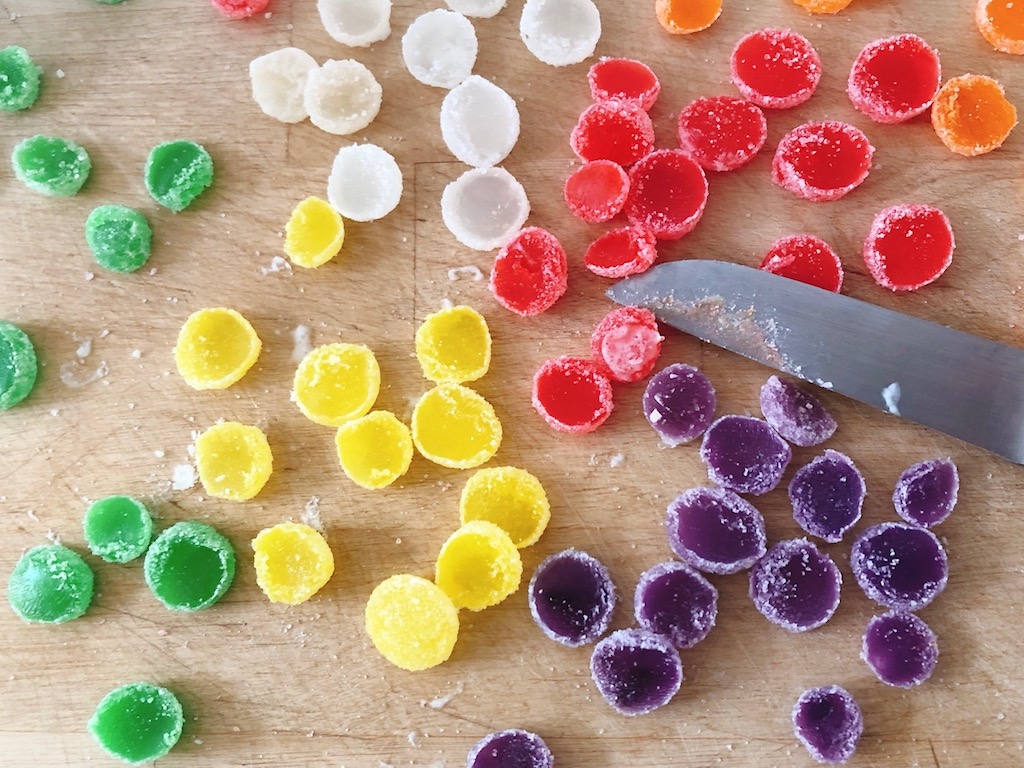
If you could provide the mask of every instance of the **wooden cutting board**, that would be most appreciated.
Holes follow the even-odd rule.
[[[623,719],[601,700],[588,674],[589,648],[569,650],[546,639],[529,618],[525,587],[497,608],[462,616],[462,635],[449,663],[416,675],[393,668],[374,651],[362,629],[362,609],[373,586],[399,571],[430,576],[438,548],[457,525],[457,498],[469,473],[444,470],[416,457],[408,476],[387,491],[364,492],[341,476],[330,430],[307,421],[289,401],[296,327],[309,327],[314,344],[342,340],[370,344],[380,359],[384,383],[378,405],[406,416],[426,386],[412,352],[415,325],[448,298],[483,311],[495,338],[492,372],[478,384],[507,427],[496,462],[521,466],[541,477],[553,505],[552,523],[539,543],[523,553],[526,578],[543,557],[573,545],[606,562],[621,592],[614,627],[631,626],[633,588],[641,571],[671,556],[663,530],[664,506],[679,492],[708,481],[694,445],[663,449],[639,412],[642,384],[616,388],[616,413],[598,433],[578,438],[552,433],[529,406],[529,377],[550,356],[587,353],[590,330],[610,307],[603,281],[582,268],[582,251],[602,229],[572,219],[561,200],[561,184],[576,162],[566,142],[576,117],[589,101],[585,64],[555,70],[531,58],[518,37],[519,0],[494,19],[475,22],[481,46],[476,70],[516,97],[523,119],[521,140],[505,166],[524,183],[534,209],[529,222],[557,233],[570,254],[570,291],[551,311],[534,319],[515,318],[494,303],[485,283],[448,272],[472,264],[486,273],[493,255],[461,248],[439,221],[440,190],[465,169],[446,152],[437,127],[442,91],[414,82],[400,61],[400,36],[412,19],[439,2],[396,1],[391,38],[368,49],[347,49],[325,35],[312,0],[273,0],[271,18],[228,22],[201,0],[131,0],[114,7],[83,0],[2,0],[0,45],[25,45],[45,71],[44,96],[29,112],[0,115],[0,151],[39,131],[74,138],[93,154],[94,175],[77,198],[48,200],[24,190],[6,165],[0,172],[0,316],[23,326],[35,341],[44,365],[34,396],[0,417],[0,573],[8,574],[23,550],[54,537],[82,552],[81,518],[88,500],[117,492],[151,501],[161,528],[182,519],[206,520],[228,534],[241,556],[236,583],[220,605],[192,616],[167,612],[144,587],[140,563],[112,566],[87,555],[97,574],[98,596],[85,618],[62,626],[30,626],[0,609],[0,764],[13,767],[111,765],[85,731],[86,720],[107,690],[135,679],[164,684],[180,695],[189,719],[181,742],[161,766],[461,766],[474,742],[492,730],[521,726],[544,736],[561,766],[810,766],[791,729],[790,707],[805,687],[836,683],[852,690],[867,722],[854,766],[1007,766],[1024,764],[1020,615],[1024,609],[1024,526],[1019,511],[1024,471],[971,447],[826,392],[820,394],[841,424],[829,446],[855,458],[870,488],[860,529],[895,517],[889,497],[900,471],[920,459],[949,455],[959,464],[962,483],[959,507],[941,530],[953,571],[946,592],[920,614],[938,632],[942,657],[933,679],[913,691],[881,685],[858,657],[863,626],[879,610],[860,593],[848,570],[848,543],[828,547],[846,576],[842,606],[825,627],[796,637],[765,621],[748,601],[745,575],[713,579],[721,593],[719,624],[706,641],[683,654],[687,681],[672,704],[646,717]],[[774,238],[809,231],[832,243],[844,259],[847,294],[1019,346],[1024,255],[1024,128],[995,153],[969,160],[941,146],[925,118],[900,126],[877,126],[852,109],[844,93],[848,68],[862,45],[880,36],[916,31],[941,50],[945,77],[970,72],[992,74],[1024,108],[1024,61],[992,51],[973,26],[973,0],[858,0],[838,17],[810,16],[787,0],[730,0],[713,29],[685,38],[671,38],[656,24],[652,0],[599,0],[604,28],[599,54],[641,57],[660,74],[664,90],[653,112],[660,147],[675,146],[675,118],[682,106],[700,95],[729,94],[728,56],[739,36],[766,25],[793,27],[813,40],[826,70],[817,94],[801,108],[769,114],[769,146],[749,167],[713,178],[707,214],[692,236],[662,247],[661,258],[714,257],[756,265]],[[376,72],[386,95],[379,119],[354,140],[376,142],[397,156],[406,181],[402,204],[382,222],[349,225],[343,254],[315,273],[277,268],[283,225],[297,200],[323,191],[333,155],[350,140],[265,118],[250,98],[246,67],[252,58],[284,45],[300,46],[318,59],[355,57]],[[801,202],[769,183],[770,152],[784,132],[805,120],[846,119],[868,132],[878,154],[864,186],[838,203]],[[858,254],[874,213],[897,202],[927,202],[941,207],[953,221],[958,244],[954,264],[938,283],[911,295],[892,296],[872,283]],[[201,488],[171,490],[174,466],[188,463],[193,433],[223,417],[262,425],[273,446],[276,473],[256,500],[239,504],[206,498]],[[301,517],[315,498],[338,564],[334,578],[316,598],[297,608],[269,604],[255,585],[248,541],[263,527]],[[262,357],[244,381],[224,392],[193,392],[175,374],[171,352],[179,325],[195,308],[230,305],[251,319],[265,343]],[[175,216],[146,196],[140,171],[152,145],[181,136],[201,141],[216,159],[217,182],[195,207]],[[109,201],[139,207],[156,232],[151,269],[128,276],[109,275],[93,264],[83,241],[83,221],[92,207]],[[662,360],[698,364],[719,389],[720,413],[754,413],[766,369],[669,331]],[[773,541],[798,535],[783,488],[757,500]],[[817,453],[797,449],[791,472]],[[87,385],[78,384],[103,365],[108,374]]]

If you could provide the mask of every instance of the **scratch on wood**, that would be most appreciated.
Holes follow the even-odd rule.
[[[936,753],[934,744],[932,740],[928,741],[932,757],[934,762],[935,768],[941,768],[939,760]]]

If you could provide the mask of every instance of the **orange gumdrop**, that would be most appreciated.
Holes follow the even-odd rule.
[[[853,0],[794,0],[795,3],[810,12],[822,14],[835,14],[841,11],[851,4]]]
[[[996,50],[1012,54],[1024,55],[1024,4],[1018,0],[979,0],[976,9],[976,22],[983,36]]]
[[[656,0],[655,9],[658,20],[665,30],[673,34],[688,34],[700,31],[708,28],[717,20],[722,10],[722,0]]]
[[[932,108],[932,122],[937,135],[951,151],[966,156],[975,156],[989,152],[1001,146],[1017,123],[1017,114],[1014,105],[1006,99],[1003,88],[996,80],[986,76],[968,74],[950,79],[939,91]]]

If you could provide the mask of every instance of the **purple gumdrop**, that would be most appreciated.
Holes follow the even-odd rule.
[[[922,619],[911,613],[890,612],[883,615],[874,617],[869,621],[864,636],[861,656],[882,683],[895,687],[910,688],[923,682],[930,677],[938,661],[938,648],[936,634]]]
[[[619,713],[630,716],[645,714],[668,703],[679,689],[683,679],[683,668],[678,652],[668,639],[646,631],[637,629],[626,629],[614,632],[595,646],[591,661],[591,672],[596,685],[603,698]]]
[[[849,457],[836,451],[826,449],[825,454],[816,458],[796,472],[789,485],[788,491],[795,521],[808,533],[833,543],[840,541],[845,533],[859,520],[866,491],[864,478]]]
[[[729,574],[748,569],[764,555],[766,546],[765,524],[761,513],[750,503],[733,492],[723,488],[700,487],[685,491],[668,505],[666,524],[669,544],[674,553],[686,563],[703,571],[719,574]]]
[[[775,488],[779,483],[792,455],[791,448],[767,422],[753,417],[731,415],[719,418],[708,429],[703,438],[700,455],[707,465],[709,478],[715,483],[740,493],[761,495]]]
[[[595,558],[584,552],[571,548],[549,556],[537,566],[529,585],[529,607],[535,621],[548,637],[569,647],[577,647],[594,641],[606,632],[610,624],[616,598],[615,588],[607,568]]]
[[[467,768],[553,768],[554,758],[548,746],[540,736],[522,729],[509,729],[492,733],[482,738],[468,754]]]
[[[859,705],[847,690],[839,686],[823,686],[810,689],[801,694],[793,708],[792,717],[795,734],[813,758],[820,763],[835,764],[846,763],[855,752],[864,728],[863,718]]]
[[[841,573],[830,557],[807,539],[785,540],[775,544],[753,568],[750,574],[749,593],[757,609],[770,621],[792,632],[803,632],[819,627],[829,620],[839,605],[842,579]]]
[[[654,375],[647,385],[642,400],[642,408],[645,416],[665,444],[672,446],[691,441],[705,432],[712,420],[716,406],[716,396],[714,388],[706,376],[695,367],[675,362]]]
[[[943,522],[952,511],[957,501],[959,486],[959,479],[956,465],[950,459],[934,459],[920,462],[910,467],[902,473],[896,484],[893,496],[893,502],[898,515],[909,523],[929,527]]]
[[[634,607],[636,619],[642,629],[669,638],[678,648],[690,648],[705,638],[715,624],[717,616],[718,591],[705,577],[685,564],[677,562],[666,562],[653,566],[641,575],[635,593]]]
[[[802,447],[808,447],[818,445],[832,436],[837,428],[836,421],[819,400],[794,384],[784,381],[773,375],[763,385],[760,392],[760,407],[767,422],[784,438],[793,444]]]
[[[890,522],[874,526],[865,531],[854,543],[851,555],[851,566],[855,579],[869,598],[895,611],[915,611],[927,605],[945,588],[948,577],[948,560],[942,545],[932,532],[923,528],[902,523]]]

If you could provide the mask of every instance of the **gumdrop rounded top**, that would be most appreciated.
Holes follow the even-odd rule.
[[[824,454],[815,458],[795,472],[788,488],[788,494],[792,505],[794,519],[807,533],[832,543],[840,541],[848,530],[860,520],[863,503],[866,495],[866,486],[863,476],[849,457],[837,451],[826,450]]]
[[[38,374],[38,361],[34,346],[26,333],[19,327],[9,322],[0,320],[0,413],[23,401],[34,389]]]
[[[955,246],[954,234],[949,220],[941,210],[930,205],[918,204],[902,204],[887,208],[877,214],[864,244],[863,257],[869,272],[877,284],[892,291],[912,291],[928,285],[938,279],[952,263]]]
[[[794,445],[802,447],[814,446],[824,442],[833,435],[837,427],[836,421],[818,399],[795,384],[773,375],[763,385],[760,392],[760,406],[766,421],[785,439]]]
[[[651,152],[654,146],[655,135],[652,120],[646,111],[636,102],[614,98],[587,106],[570,135],[570,146],[580,159],[586,162],[598,160],[609,160],[623,166],[630,166]]]
[[[670,503],[667,510],[666,527],[669,545],[674,553],[687,564],[706,572],[720,574],[736,573],[749,568],[765,554],[766,538],[764,518],[755,507],[732,491],[722,488],[699,487],[685,491]]]
[[[432,582],[419,576],[400,574],[387,579],[375,587],[366,604],[364,615],[365,629],[374,646],[382,656],[397,667],[409,671],[417,671],[437,666],[449,658],[457,640],[460,626],[458,610],[445,592]]]
[[[813,688],[802,693],[794,706],[792,713],[794,733],[815,760],[821,763],[834,764],[846,763],[855,753],[864,728],[863,717],[859,705],[849,692],[838,685]]]
[[[967,74],[949,80],[940,89],[932,106],[932,124],[939,138],[952,152],[969,157],[987,153],[1000,147],[1018,123],[1015,105],[1007,99],[1002,85],[990,76]]]
[[[683,563],[671,561],[658,564],[641,574],[635,591],[634,602],[635,616],[640,627],[645,630],[668,638],[679,648],[690,648],[704,639],[715,625],[718,608],[718,591],[703,575]]]
[[[890,612],[883,615],[873,617],[868,624],[863,637],[861,657],[868,665],[879,680],[887,685],[902,688],[911,688],[922,683],[929,678],[937,665],[939,652],[936,633],[921,619],[913,613]]]
[[[471,750],[467,757],[467,768],[554,768],[554,758],[549,748],[542,738],[536,734],[522,729],[508,729],[489,734],[481,739]]]
[[[768,28],[750,33],[739,41],[732,52],[731,61],[732,80],[744,97],[760,107],[778,109],[791,108],[806,102],[813,94],[821,78],[822,66],[818,54],[809,40],[792,30]]]
[[[90,551],[107,562],[124,563],[140,557],[147,550],[153,535],[153,520],[150,512],[143,503],[129,496],[116,495],[103,498],[92,502],[87,509],[83,521],[83,533]]]
[[[611,310],[599,323],[591,336],[591,356],[612,380],[621,383],[629,383],[641,380],[650,374],[660,355],[663,338],[659,331],[655,315],[648,308],[625,306]]]
[[[363,222],[378,220],[392,212],[399,205],[404,189],[404,184],[401,170],[393,156],[381,147],[371,144],[343,146],[336,155],[328,178],[327,197],[332,207],[347,219]]]
[[[647,384],[642,400],[642,409],[648,422],[660,436],[665,445],[673,446],[692,441],[704,433],[712,422],[717,403],[715,390],[708,378],[695,367],[681,363],[673,363],[656,373]]]
[[[842,576],[832,559],[807,539],[784,540],[771,547],[765,555],[752,569],[750,575],[749,592],[756,608],[770,621],[791,632],[804,632],[821,626],[829,620],[839,605]]]
[[[551,308],[566,292],[568,285],[568,262],[565,250],[557,238],[546,230],[536,227],[527,227],[519,232],[503,246],[496,257],[490,274],[489,285],[492,294],[499,304],[514,313],[525,317],[539,314]]]
[[[506,158],[517,143],[520,133],[520,115],[515,100],[499,86],[478,75],[471,75],[447,94],[442,102],[440,117],[442,137],[447,147],[457,159],[473,167],[487,167],[496,165]]]
[[[713,482],[739,493],[761,495],[773,489],[779,484],[792,456],[791,448],[767,422],[750,416],[728,415],[719,418],[705,431],[699,454],[708,467],[708,476]]]
[[[94,575],[87,563],[74,551],[61,545],[54,544],[34,547],[21,556],[8,578],[7,593],[9,604],[16,614],[25,621],[52,624],[64,623],[82,616],[91,604],[94,591]]]
[[[99,745],[111,756],[133,765],[149,763],[165,756],[178,742],[184,726],[184,714],[178,698],[168,689],[145,682],[137,682],[122,686],[110,692],[101,700],[87,725],[88,730]]]
[[[190,206],[214,181],[214,163],[208,151],[201,144],[188,140],[175,140],[160,144],[151,150],[146,162],[144,172],[146,186],[152,198],[161,205],[176,213]]]
[[[646,227],[657,239],[676,240],[691,232],[701,219],[708,200],[708,182],[703,169],[683,150],[656,150],[636,162],[630,170],[630,190],[624,209],[631,224]]]
[[[530,53],[543,63],[558,67],[567,66],[581,62],[593,55],[602,32],[601,19],[599,9],[592,0],[527,0],[523,8],[519,26],[520,36]]]
[[[929,527],[939,524],[949,516],[956,504],[959,490],[959,479],[957,467],[950,459],[933,459],[920,462],[911,466],[902,473],[897,481],[893,495],[893,502],[898,515],[909,523]]]
[[[419,16],[410,24],[402,39],[402,56],[409,73],[418,81],[430,86],[449,89],[459,85],[471,75],[478,54],[478,42],[473,24],[462,14],[450,10],[436,9]]]
[[[529,583],[529,604],[532,617],[547,637],[566,646],[576,647],[594,642],[608,631],[616,601],[616,591],[607,567],[588,553],[572,548],[549,556],[538,565]]]
[[[679,114],[677,132],[680,147],[706,170],[724,172],[736,169],[751,161],[762,148],[767,138],[767,121],[761,108],[750,101],[721,96],[698,98],[686,106]]]

